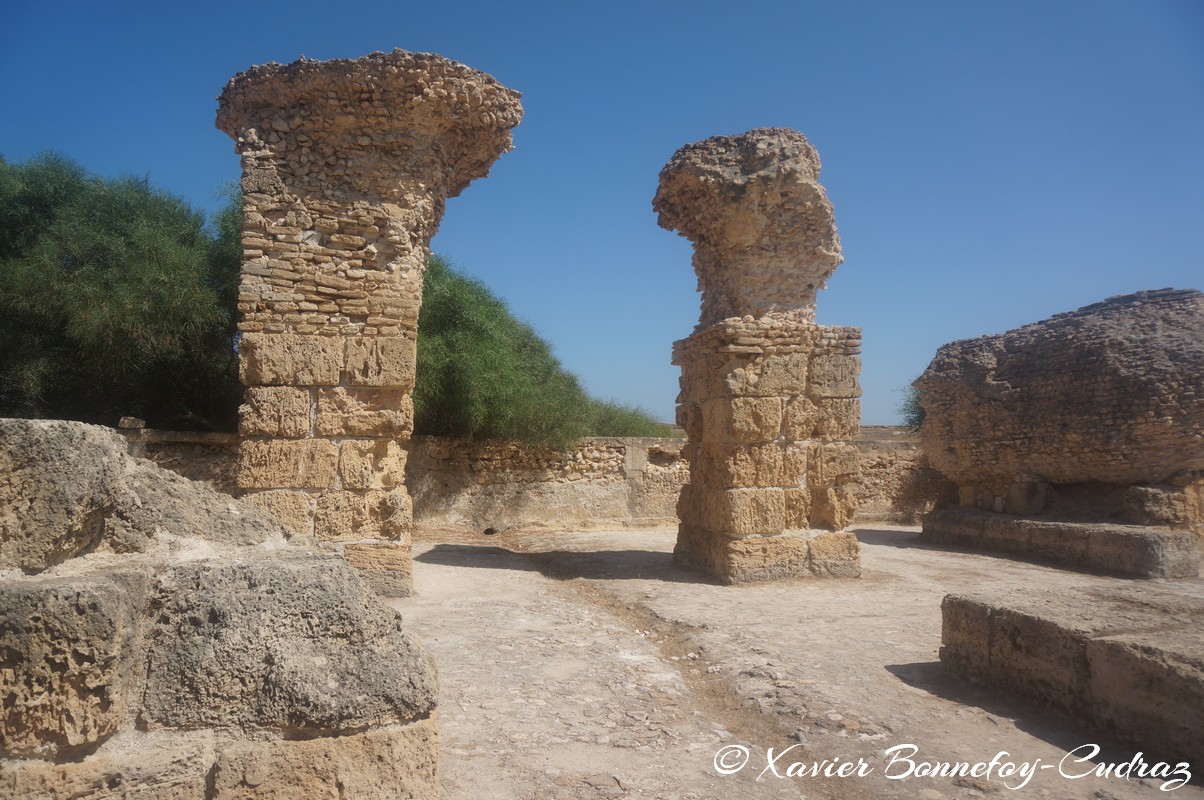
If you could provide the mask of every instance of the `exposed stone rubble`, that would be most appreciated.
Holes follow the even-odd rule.
[[[855,509],[851,485],[857,472],[858,452],[846,441],[858,435],[861,332],[857,328],[820,326],[814,323],[814,295],[842,259],[831,207],[818,181],[819,157],[801,133],[783,129],[762,129],[731,137],[716,137],[681,148],[663,169],[654,203],[662,227],[680,232],[695,243],[694,264],[703,298],[700,323],[691,336],[674,344],[673,363],[683,368],[677,421],[687,431],[691,478],[678,499],[679,533],[675,558],[730,583],[808,574],[854,576],[860,573],[857,540],[844,529]]]
[[[1204,531],[1204,293],[1166,289],[1120,296],[999,335],[945,344],[916,384],[926,414],[921,436],[931,464],[958,485],[960,508],[1078,522],[1114,522]],[[1043,551],[1035,540],[1033,554],[1057,558],[1057,553]]]
[[[428,798],[437,794],[436,679],[433,664],[421,645],[342,558],[286,541],[286,531],[264,511],[125,454],[125,440],[108,429],[62,421],[0,420],[0,749],[0,797],[159,797],[208,799],[263,796],[375,798]]]
[[[247,390],[241,413],[239,486],[292,530],[313,536],[358,566],[379,592],[402,596],[410,591],[411,503],[404,484],[404,442],[412,432],[417,325],[426,260],[447,199],[457,195],[511,147],[510,131],[522,117],[519,95],[483,73],[433,54],[394,51],[352,60],[259,65],[231,79],[220,99],[217,126],[236,140],[242,159],[244,204],[244,260],[239,298],[241,375]]]
[[[1135,585],[1121,588],[1051,592],[1031,589],[946,596],[942,604],[943,624],[941,662],[964,678],[1012,694],[1034,699],[1134,743],[1157,758],[1182,759],[1194,765],[1204,762],[1198,724],[1204,717],[1204,600],[1145,585]]]

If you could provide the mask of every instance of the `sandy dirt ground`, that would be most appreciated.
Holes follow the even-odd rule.
[[[1166,797],[1204,799],[1204,764],[1190,766],[1194,784],[1172,789],[1174,781],[1090,775],[1102,765],[1130,763],[1139,752],[1036,707],[965,686],[944,673],[939,662],[941,597],[948,592],[1029,585],[1048,587],[1098,586],[1119,580],[919,544],[915,528],[877,526],[858,530],[864,571],[861,579],[806,579],[733,587],[716,585],[671,564],[674,531],[500,534],[492,537],[424,532],[415,544],[415,597],[391,601],[437,659],[441,683],[442,783],[448,800],[627,797],[684,800],[707,798],[1080,798],[1094,800]],[[923,774],[955,763],[992,764],[988,775],[956,777]],[[1164,584],[1204,598],[1204,579]],[[1102,748],[1094,763],[1077,760],[1092,743]]]

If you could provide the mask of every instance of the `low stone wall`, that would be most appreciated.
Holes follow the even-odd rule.
[[[516,527],[557,528],[656,527],[677,525],[676,504],[680,488],[689,480],[689,466],[682,453],[684,438],[592,438],[566,454],[512,443],[470,442],[419,436],[410,441],[406,481],[413,497],[415,522],[421,526],[503,530]],[[860,471],[855,483],[850,484],[858,509],[853,522],[915,523],[942,500],[955,505],[956,488],[928,466],[916,436],[901,428],[865,427],[852,443],[860,453]],[[235,494],[239,436],[232,434],[123,429],[132,453],[194,480],[205,481],[220,491]]]
[[[193,480],[205,482],[217,490],[232,495],[238,494],[236,479],[240,437],[232,433],[164,431],[134,428],[118,430],[126,437],[130,455],[145,458],[159,466]]]
[[[566,453],[512,443],[472,442],[432,437],[414,437],[407,467],[407,481],[414,503],[414,520],[419,526],[466,528],[479,531],[515,528],[556,528],[567,529],[668,526],[676,523],[675,505],[682,485],[688,481],[689,468],[681,453],[685,439],[637,438],[594,438],[583,440],[577,448]]]
[[[1008,592],[945,596],[942,606],[943,627],[940,662],[965,680],[1047,705],[1134,744],[1157,759],[1185,760],[1194,765],[1204,761],[1198,723],[1204,718],[1204,598],[1148,585],[1128,585],[1112,588],[1047,591],[1032,587]]]
[[[918,435],[900,427],[863,426],[853,444],[860,453],[859,473],[851,488],[856,498],[857,508],[854,523],[885,522],[900,524],[918,524],[923,515],[935,508],[956,504],[957,487],[930,466],[921,448]]]
[[[1193,578],[1199,575],[1200,545],[1198,536],[1193,531],[1133,525],[1056,521],[998,514],[974,509],[943,509],[924,516],[921,540],[930,544],[951,545],[999,553],[1013,557],[1046,562],[1073,569],[1081,569],[1139,578]]]

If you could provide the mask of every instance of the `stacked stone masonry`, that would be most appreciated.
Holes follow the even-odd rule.
[[[232,79],[221,96],[217,126],[237,140],[243,168],[244,258],[239,296],[241,377],[247,389],[240,419],[239,488],[298,535],[311,536],[360,567],[379,592],[407,595],[411,504],[405,485],[405,442],[412,430],[417,328],[425,263],[447,199],[458,194],[511,146],[510,131],[522,117],[519,95],[485,74],[438,56],[395,51],[357,59],[258,66]]]
[[[857,576],[860,570],[856,538],[843,530],[856,510],[852,488],[858,469],[859,453],[848,441],[858,435],[861,332],[856,328],[818,326],[814,321],[814,294],[840,262],[840,246],[831,208],[818,181],[819,157],[801,133],[767,128],[733,137],[717,137],[679,149],[662,172],[654,204],[661,226],[681,233],[695,243],[694,263],[702,295],[701,321],[692,335],[674,345],[673,363],[683,368],[677,420],[687,433],[690,480],[679,497],[677,560],[729,583],[805,575]]]

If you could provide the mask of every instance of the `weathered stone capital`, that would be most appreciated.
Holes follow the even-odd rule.
[[[740,135],[714,137],[680,148],[660,173],[659,187],[653,202],[661,226],[689,238],[695,245],[694,263],[703,296],[701,326],[732,316],[760,316],[770,311],[813,310],[817,291],[842,261],[841,248],[830,201],[818,180],[820,161],[816,151],[801,133],[787,129],[757,129]]]
[[[472,180],[485,176],[496,159],[511,148],[510,130],[521,120],[520,93],[507,88],[487,74],[434,54],[396,50],[351,60],[310,61],[305,59],[286,65],[274,63],[253,67],[231,79],[220,97],[216,126],[238,141],[240,152],[295,150],[277,164],[283,182],[292,190],[328,197],[332,190],[397,201],[421,188],[440,200],[458,195]]]

